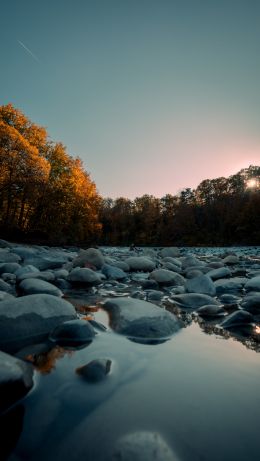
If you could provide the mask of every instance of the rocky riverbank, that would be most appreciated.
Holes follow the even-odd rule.
[[[110,355],[109,338],[123,337],[144,347],[162,344],[182,335],[187,326],[196,323],[206,333],[225,338],[233,337],[249,348],[259,352],[260,322],[260,248],[231,249],[182,249],[174,248],[131,250],[124,248],[109,248],[81,250],[77,248],[68,249],[17,245],[1,240],[0,245],[0,377],[1,394],[0,409],[4,418],[16,409],[21,399],[32,394],[35,388],[35,377],[40,369],[50,370],[57,359],[73,351],[82,351],[90,345],[95,352],[75,369],[76,375],[84,382],[98,385],[109,381],[116,366],[115,360]],[[111,460],[172,460],[178,459],[159,431],[139,429],[118,438],[105,458]],[[108,343],[107,356],[99,355],[99,337]],[[13,444],[6,447],[5,460],[12,456]]]

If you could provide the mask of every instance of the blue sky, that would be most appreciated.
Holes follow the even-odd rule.
[[[147,193],[160,197],[167,193],[175,194],[184,187],[196,187],[202,179],[229,175],[250,164],[260,164],[260,4],[257,0],[76,0],[31,1],[1,1],[0,53],[1,57],[0,90],[0,104],[11,102],[37,123],[46,127],[52,139],[63,142],[71,155],[80,156],[102,195],[114,197],[123,196],[132,198]]]

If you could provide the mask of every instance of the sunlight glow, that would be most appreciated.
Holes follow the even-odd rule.
[[[249,179],[246,184],[248,188],[256,188],[258,187],[258,183],[257,179],[253,178],[251,179]]]

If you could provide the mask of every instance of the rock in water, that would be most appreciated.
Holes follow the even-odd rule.
[[[216,289],[214,284],[211,279],[211,278],[206,275],[200,275],[200,276],[192,278],[188,280],[187,281],[185,285],[186,291],[192,293],[198,293],[205,294],[210,296],[214,296],[216,293]]]
[[[152,271],[155,267],[156,266],[154,262],[150,259],[148,257],[140,256],[135,256],[127,258],[125,262],[127,263],[130,269],[130,270],[135,271],[139,271],[137,270],[144,271]]]
[[[77,373],[83,377],[85,379],[90,382],[98,382],[104,380],[108,374],[109,374],[111,369],[112,361],[108,359],[97,359],[90,362],[86,365],[77,369]]]
[[[182,308],[190,308],[195,309],[205,305],[219,305],[220,303],[213,298],[209,296],[204,294],[192,293],[186,293],[188,294],[183,294],[175,295],[171,296],[171,299],[174,300],[177,305]]]
[[[161,250],[160,254],[162,258],[167,257],[173,257],[171,258],[179,257],[180,255],[180,250],[176,247],[166,247]]]
[[[85,344],[91,342],[95,335],[95,331],[92,325],[87,321],[78,319],[76,320],[67,321],[57,326],[51,333],[49,338],[53,341],[61,346],[77,346]]]
[[[71,271],[67,279],[71,284],[76,285],[80,285],[93,286],[98,285],[102,283],[102,281],[99,274],[92,270],[88,268],[81,268],[77,267]]]
[[[252,315],[248,312],[244,310],[237,310],[228,316],[220,325],[226,329],[230,328],[239,327],[253,323],[254,319]]]
[[[255,291],[260,292],[260,276],[256,276],[251,279],[249,279],[245,285],[245,289],[248,291]]]
[[[22,291],[24,293],[28,295],[33,294],[37,294],[42,293],[49,294],[55,296],[61,297],[62,293],[60,289],[48,282],[39,279],[31,278],[26,278],[20,283],[19,287]]]
[[[80,250],[79,254],[73,261],[73,267],[88,267],[92,269],[100,269],[104,265],[105,261],[104,257],[100,250],[93,248],[89,248],[86,250]]]
[[[180,324],[177,318],[171,313],[151,303],[142,300],[130,298],[111,298],[106,301],[103,306],[110,314],[111,327],[117,332],[137,340],[167,339],[174,333],[180,329]]]
[[[153,271],[150,274],[149,278],[156,281],[159,285],[164,286],[173,286],[184,285],[185,283],[185,279],[178,273],[165,269],[157,269]]]
[[[33,367],[25,362],[1,351],[0,352],[0,412],[4,411],[10,406],[25,395],[32,388],[33,384]]]
[[[0,301],[0,348],[5,351],[10,352],[16,351],[28,345],[41,341],[47,337],[50,332],[59,324],[67,320],[71,320],[76,318],[76,312],[73,306],[68,302],[55,296],[47,294],[35,294],[9,300]]]
[[[118,440],[112,454],[108,459],[108,461],[178,461],[169,447],[163,439],[160,434],[153,432],[141,431],[134,433],[125,435],[125,436]]]

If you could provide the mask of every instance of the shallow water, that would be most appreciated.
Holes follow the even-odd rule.
[[[220,460],[255,461],[259,459],[259,412],[260,404],[259,381],[260,376],[259,355],[236,340],[203,332],[197,323],[193,322],[166,342],[156,345],[146,345],[138,344],[111,331],[100,332],[91,344],[79,350],[67,350],[57,347],[39,359],[34,388],[23,401],[9,412],[2,421],[1,433],[6,453],[5,458],[10,460],[69,461],[87,460],[106,461],[118,437],[137,430],[151,430],[161,433],[180,461]],[[87,382],[74,371],[79,367],[97,358],[107,358],[112,360],[112,372],[104,381],[95,384]],[[98,321],[107,322],[105,311],[99,311],[95,316]],[[7,442],[7,435],[14,437],[11,442]]]

